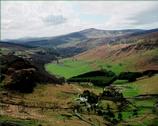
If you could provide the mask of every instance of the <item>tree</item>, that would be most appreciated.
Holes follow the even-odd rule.
[[[114,118],[115,116],[113,112],[112,112],[109,104],[107,104],[107,113],[106,113],[110,118]]]
[[[137,116],[138,115],[138,111],[139,110],[135,109],[133,111],[133,116]]]
[[[121,122],[122,118],[122,113],[120,111],[118,114],[118,118]]]

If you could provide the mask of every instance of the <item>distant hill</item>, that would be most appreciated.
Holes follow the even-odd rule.
[[[32,46],[25,45],[21,44],[8,42],[0,41],[0,47],[3,48],[8,48],[12,49],[10,48],[14,49],[12,48],[19,50],[17,49],[22,50],[33,48]]]
[[[76,39],[81,40],[89,38],[93,38],[110,37],[114,37],[127,34],[131,34],[137,32],[142,32],[146,30],[136,29],[119,30],[103,30],[92,28],[88,28],[90,29],[86,29],[81,31],[71,33],[64,35],[57,36],[53,37],[48,37],[32,38],[28,38],[14,39],[12,40],[8,39],[3,41],[6,41],[15,43],[19,43],[21,44],[25,43],[29,43],[29,45],[34,45],[41,46],[37,44],[45,45],[42,42],[52,43],[54,45],[59,45],[63,44],[62,42],[66,43],[67,42],[70,40]],[[58,41],[58,43],[55,42]],[[30,43],[33,42],[35,43]]]
[[[131,35],[121,40],[116,41],[115,44],[109,45],[102,45],[98,47],[82,53],[76,56],[74,57],[79,60],[96,61],[100,61],[108,63],[115,63],[124,64],[124,65],[129,68],[126,70],[139,70],[154,69],[158,69],[158,31],[156,30],[152,30],[152,31],[148,32],[150,31],[143,32],[138,35]]]
[[[51,37],[31,38],[27,38],[12,40],[6,40],[6,41],[11,43],[22,44],[26,46],[47,48],[51,48],[53,49],[55,48],[62,57],[68,57],[76,55],[83,52],[97,47],[102,45],[109,44],[128,43],[132,43],[137,41],[138,38],[139,40],[147,36],[150,37],[154,37],[149,35],[157,35],[158,29],[144,30],[140,29],[136,29],[116,30],[102,30],[91,28],[90,29],[86,29],[81,31],[75,32],[68,34],[59,36]]]
[[[158,29],[153,29],[151,30],[141,31],[127,35],[123,36],[116,37],[118,38],[115,40],[118,40],[114,42],[114,44],[121,43],[133,43],[138,41],[136,40],[142,40],[155,39],[156,38],[157,40],[158,30]]]
[[[28,38],[12,40],[5,40],[8,42],[21,44],[29,46],[40,47],[46,47],[53,48],[57,48],[57,49],[61,55],[61,56],[66,57],[75,55],[85,51],[89,49],[94,48],[97,46],[102,45],[106,43],[110,43],[111,41],[115,41],[116,37],[128,35],[138,32],[143,32],[144,30],[137,29],[117,30],[102,30],[91,28],[89,29],[88,29],[72,33],[64,35],[53,37],[32,38]],[[65,51],[69,53],[68,54],[66,53],[65,52]]]

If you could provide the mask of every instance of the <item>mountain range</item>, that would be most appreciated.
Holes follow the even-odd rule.
[[[136,39],[140,37],[144,37],[149,34],[153,34],[158,32],[158,29],[147,30],[137,29],[116,30],[102,30],[91,28],[90,29],[86,29],[81,31],[68,34],[59,36],[51,37],[31,38],[27,38],[11,40],[3,40],[6,42],[20,44],[27,46],[38,47],[52,48],[57,50],[57,52],[61,54],[62,57],[67,57],[76,55],[80,53],[96,47],[99,46],[107,44],[123,43],[123,42],[126,43],[132,41],[133,43],[134,39]]]

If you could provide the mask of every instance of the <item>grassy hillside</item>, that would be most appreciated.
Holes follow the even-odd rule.
[[[21,126],[39,126],[40,123],[43,126],[50,126],[55,125],[76,126],[82,126],[80,125],[89,126],[91,125],[81,120],[77,117],[73,115],[73,113],[71,109],[71,107],[75,101],[76,98],[78,98],[78,94],[82,93],[84,89],[85,90],[88,89],[93,91],[96,93],[101,91],[101,89],[97,88],[88,88],[77,85],[65,85],[59,86],[61,85],[54,86],[51,84],[47,84],[49,85],[38,85],[32,94],[21,94],[14,92],[14,94],[9,93],[7,97],[1,93],[0,92],[0,97],[4,96],[3,97],[0,102],[1,113],[0,114],[1,115],[0,122],[8,121]],[[100,123],[102,125],[104,124],[102,118],[96,115],[89,115],[88,118],[86,114],[83,114],[83,115],[87,121],[89,117],[92,121],[92,122],[96,124]],[[2,109],[2,105],[5,106],[10,106]],[[9,102],[5,102],[7,98]],[[10,100],[14,98],[14,101]]]
[[[69,78],[89,71],[96,70],[105,69],[110,70],[118,74],[123,71],[140,71],[147,70],[151,69],[156,70],[158,69],[158,58],[157,40],[149,40],[151,41],[146,41],[140,42],[133,44],[125,44],[111,45],[107,45],[101,46],[96,48],[80,54],[72,58],[61,60],[60,63],[52,63],[48,64],[45,66],[47,71],[53,74],[59,75],[60,76],[64,76],[65,78]]]
[[[0,93],[1,101],[0,100],[1,108],[1,114],[0,123],[6,121],[21,125],[36,126],[40,125],[44,126],[55,125],[76,126],[80,126],[82,125],[87,126],[91,126],[91,124],[81,120],[72,113],[71,107],[75,102],[78,97],[84,90],[88,90],[92,91],[97,94],[101,93],[103,89],[98,87],[86,85],[73,84],[69,84],[53,86],[51,83],[47,85],[38,85],[35,89],[33,93],[29,94],[23,94],[14,92],[14,93],[11,92],[6,95],[5,96],[4,91]],[[123,119],[118,125],[122,126],[123,125],[137,125],[141,126],[145,125],[147,126],[151,124],[156,124],[157,118],[156,120],[156,115],[152,114],[152,108],[156,101],[156,99],[151,97],[152,98],[135,99],[134,96],[145,94],[153,94],[158,92],[157,84],[158,74],[150,78],[146,77],[147,78],[141,78],[137,81],[131,83],[113,84],[123,92],[124,96],[130,100],[133,104],[137,105],[139,111],[137,116],[132,116],[132,112],[130,111],[130,107],[127,112],[126,110],[122,113]],[[82,113],[82,117],[86,120],[92,123],[97,126],[98,125],[103,126],[107,122],[100,116],[89,113],[87,116],[87,113]],[[112,101],[104,100],[99,104],[104,107],[109,103],[112,109],[116,110],[116,105]],[[7,105],[9,107],[3,107]]]

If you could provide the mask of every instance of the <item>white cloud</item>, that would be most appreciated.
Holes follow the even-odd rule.
[[[158,2],[154,1],[149,2],[145,1],[134,2],[130,1],[125,2],[123,1],[92,1],[94,2],[86,1],[74,1],[76,2],[68,1],[11,1],[2,1],[1,8],[1,35],[2,39],[12,38],[27,37],[32,37],[53,36],[63,34],[91,27],[97,28],[108,29],[114,29],[137,28],[153,28],[158,27],[157,21],[158,23],[157,11],[158,13]],[[153,20],[148,19],[149,16],[155,19]],[[90,21],[96,17],[98,19]],[[102,17],[107,17],[105,21]],[[89,17],[94,17],[90,19],[88,19]]]
[[[80,5],[80,6],[83,10],[84,13],[89,14],[96,14],[109,17],[110,16],[109,20],[104,23],[106,24],[102,24],[101,27],[104,27],[108,29],[113,29],[126,28],[130,27],[132,28],[135,26],[132,24],[135,24],[141,20],[141,16],[142,16],[146,15],[146,12],[151,12],[148,14],[153,15],[153,12],[155,12],[155,15],[153,16],[157,16],[158,8],[158,2],[146,1],[126,1],[128,2],[122,1],[103,1],[99,1],[97,2],[91,2],[89,5],[87,1],[87,4],[81,2]],[[146,18],[152,21],[152,19],[150,19],[146,16]],[[155,18],[158,22],[158,17],[156,18]],[[151,21],[150,23],[152,23]],[[141,25],[140,23],[139,25]],[[158,25],[157,26],[158,28]]]
[[[45,18],[43,18],[43,22],[47,24],[48,25],[57,25],[65,23],[67,19],[61,15],[50,15]]]

